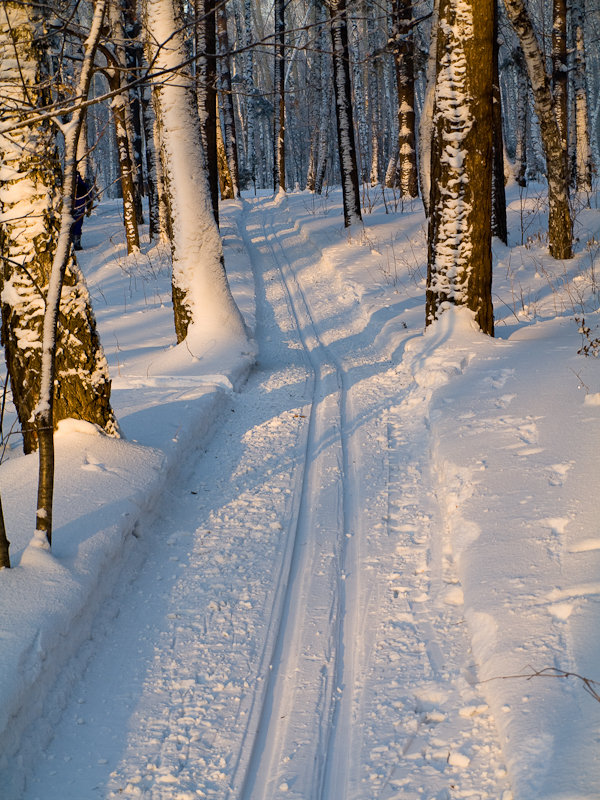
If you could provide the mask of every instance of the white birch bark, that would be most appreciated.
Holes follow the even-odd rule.
[[[168,193],[172,228],[173,292],[177,340],[181,343],[191,332],[221,343],[234,340],[244,347],[247,343],[245,327],[240,313],[232,297],[224,268],[222,244],[213,214],[208,181],[204,165],[196,103],[194,82],[189,70],[181,66],[186,60],[182,9],[179,0],[146,0],[146,19],[148,60],[158,72],[167,72],[155,89],[161,124],[163,163],[163,173]]]
[[[573,77],[575,100],[575,125],[576,137],[575,158],[576,168],[575,172],[577,192],[591,192],[591,154],[589,130],[589,121],[586,79],[586,61],[584,36],[582,0],[572,0],[571,9],[571,18],[575,48]]]
[[[427,79],[426,90],[420,118],[418,152],[419,150],[419,179],[421,190],[421,195],[426,215],[430,214],[431,174],[431,148],[433,132],[433,116],[435,97],[436,69],[437,59],[437,37],[439,10],[439,0],[434,0],[431,22],[431,38],[427,68]]]

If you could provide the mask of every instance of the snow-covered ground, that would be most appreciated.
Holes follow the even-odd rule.
[[[5,800],[86,800],[115,798],[249,800],[551,800],[600,798],[600,705],[582,679],[600,679],[600,547],[597,454],[600,437],[600,371],[597,359],[576,354],[583,344],[594,350],[599,301],[600,212],[582,207],[577,214],[577,257],[569,263],[547,257],[542,203],[513,189],[509,192],[510,247],[495,243],[496,339],[478,333],[467,311],[449,312],[424,334],[425,227],[419,202],[401,208],[371,189],[364,230],[344,231],[339,191],[318,199],[303,192],[224,203],[222,210],[225,253],[232,289],[258,345],[258,361],[244,385],[250,356],[229,358],[206,343],[201,353],[172,348],[168,255],[158,247],[125,257],[117,204],[106,203],[85,225],[83,259],[113,380],[113,402],[126,438],[113,441],[83,423],[63,422],[57,438],[59,457],[53,555],[28,546],[33,526],[36,460],[12,449],[0,467],[0,481],[15,569],[0,574],[0,795]]]

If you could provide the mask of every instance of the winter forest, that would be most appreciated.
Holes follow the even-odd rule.
[[[600,442],[600,187],[600,0],[2,0],[0,7],[0,295],[2,360],[0,416],[0,800],[193,800],[592,800],[600,797],[600,560],[598,450]]]

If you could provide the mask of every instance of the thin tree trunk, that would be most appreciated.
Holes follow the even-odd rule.
[[[157,168],[157,155],[154,131],[154,115],[152,106],[150,86],[146,83],[142,86],[141,95],[141,105],[145,144],[147,190],[149,226],[149,237],[152,242],[159,236],[160,231]]]
[[[244,78],[247,95],[246,134],[246,169],[256,192],[256,152],[255,143],[256,111],[254,77],[254,55],[252,45],[253,40],[252,13],[252,0],[244,0],[245,45],[246,45]]]
[[[218,171],[220,194],[222,200],[235,198],[233,182],[229,168],[222,132],[220,121],[220,115],[217,108],[217,126],[216,130],[217,138],[217,149]]]
[[[430,200],[431,188],[431,178],[433,123],[434,104],[436,80],[438,21],[440,0],[434,0],[431,25],[431,39],[427,67],[427,77],[425,97],[421,111],[419,130],[419,179],[422,199],[426,216],[430,216],[431,206]]]
[[[557,259],[570,259],[572,255],[572,223],[570,207],[566,158],[560,131],[555,114],[552,94],[542,52],[537,41],[532,24],[523,0],[504,0],[508,17],[520,41],[533,93],[536,112],[539,120],[548,178],[549,212],[549,232],[550,254]]]
[[[356,125],[358,136],[358,146],[356,155],[359,172],[359,184],[367,182],[368,174],[369,153],[368,130],[366,118],[365,93],[360,43],[361,39],[357,17],[353,15],[351,20],[352,46],[354,56],[352,74],[353,72],[353,98],[355,111],[353,113],[356,119]],[[344,13],[346,13],[346,0],[344,0]],[[363,16],[362,10],[356,10]],[[347,56],[350,60],[350,49]],[[358,4],[362,8],[362,1]]]
[[[320,38],[320,69],[319,73],[320,81],[320,101],[319,110],[316,167],[314,191],[318,194],[322,194],[328,160],[329,150],[329,139],[330,121],[333,91],[333,81],[331,71],[331,58],[327,55],[326,32],[325,24],[322,26]],[[325,22],[324,10],[319,20]]]
[[[215,0],[194,0],[197,65],[197,96],[202,138],[214,217],[219,224],[219,182],[217,152],[217,95],[216,86],[217,78],[216,55],[216,17]]]
[[[1,499],[0,500],[0,569],[11,567],[9,550],[10,544],[7,535]]]
[[[345,0],[330,0],[329,7],[333,57],[334,90],[335,94],[339,160],[342,183],[344,211],[344,222],[346,227],[362,222],[354,130],[352,114],[352,94],[351,87],[346,10]]]
[[[473,311],[476,321],[483,332],[493,335],[491,221],[492,160],[493,142],[493,0],[440,0],[437,39],[437,68],[433,123],[431,200],[426,308],[426,325],[432,323],[451,305],[464,305]]]
[[[575,171],[577,191],[590,193],[591,189],[591,178],[592,174],[591,163],[588,104],[586,85],[586,61],[584,37],[582,0],[572,0],[571,15],[573,34],[575,46],[575,59],[573,75],[575,102],[575,119],[576,141],[575,157],[576,167]]]
[[[129,89],[129,115],[127,121],[130,139],[130,145],[134,169],[133,175],[135,192],[136,209],[138,225],[144,224],[142,198],[145,193],[144,166],[143,161],[143,123],[140,87],[136,86]],[[125,41],[124,52],[125,61],[128,71],[128,81],[138,77],[142,59],[142,45],[140,40],[141,26],[137,17],[136,0],[125,0],[122,5],[123,11]]]
[[[38,544],[46,540],[48,546],[52,544],[53,517],[54,463],[54,406],[57,342],[57,336],[62,290],[70,254],[70,236],[75,198],[77,177],[76,164],[78,142],[86,109],[81,108],[74,111],[69,125],[64,130],[64,174],[60,228],[48,284],[42,341],[39,401],[33,415],[39,446],[39,471],[35,537]],[[86,41],[77,96],[87,98],[92,78],[95,53],[100,39],[107,0],[96,0],[90,32]]]
[[[132,91],[127,86],[130,62],[125,45],[126,38],[121,0],[110,0],[109,7],[110,24],[114,43],[112,50],[112,88],[123,87],[123,94],[115,101],[119,105],[118,118],[115,114],[116,133],[121,167],[124,163],[121,159],[129,160],[127,183],[127,189],[132,195],[127,199],[132,201],[135,216],[134,224],[136,231],[143,220],[142,199],[141,150],[140,138],[136,136],[133,109],[135,108],[139,118],[139,108],[135,105],[137,90]],[[128,251],[131,243],[128,231]],[[125,217],[130,212],[124,210]],[[138,239],[139,248],[139,234],[135,233]],[[139,151],[136,155],[136,146]]]
[[[392,37],[394,44],[394,60],[396,72],[398,103],[398,150],[397,173],[394,185],[399,188],[402,197],[415,198],[418,194],[418,178],[416,156],[415,121],[414,62],[413,54],[414,46],[412,31],[412,0],[393,0],[392,11]]]
[[[502,125],[502,111],[499,68],[498,15],[498,0],[494,0],[493,78],[493,152],[494,162],[492,182],[492,234],[501,240],[505,245],[508,241],[505,183],[504,170],[504,147]]]
[[[125,114],[126,96],[119,95],[113,99],[111,106],[114,122],[120,173],[120,180],[123,203],[123,216],[128,254],[139,251],[140,245],[138,222],[133,175],[134,168],[131,154]],[[111,82],[113,88],[118,89],[119,77],[117,72]]]
[[[284,0],[275,0],[274,11],[275,24],[274,37],[274,89],[273,94],[274,116],[273,141],[273,185],[275,193],[286,188],[285,159],[285,4]]]
[[[515,178],[519,186],[524,187],[526,184],[527,162],[529,97],[529,93],[525,66],[522,53],[519,49],[514,55],[516,88],[516,134],[515,157]]]
[[[568,98],[567,81],[568,75],[567,52],[567,9],[566,0],[553,0],[552,52],[552,80],[554,95],[555,114],[564,155],[568,166]]]
[[[220,79],[221,85],[220,101],[223,114],[223,124],[224,128],[223,135],[229,170],[233,186],[233,195],[236,199],[240,196],[239,165],[238,160],[237,137],[235,125],[235,116],[233,103],[230,58],[230,51],[228,37],[226,7],[224,3],[218,3],[217,8],[217,31],[219,46]]]

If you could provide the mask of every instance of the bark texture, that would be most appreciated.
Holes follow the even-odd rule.
[[[418,196],[418,178],[416,158],[414,68],[412,24],[412,0],[394,0],[392,7],[392,17],[393,27],[392,34],[398,98],[398,158],[395,185],[399,190],[402,197],[413,198]]]
[[[181,66],[186,60],[182,2],[178,0],[146,0],[147,58],[161,76],[155,88],[157,116],[160,126],[161,158],[171,223],[171,252],[173,264],[172,287],[175,329],[178,343],[185,339],[192,323],[208,337],[214,337],[217,342],[225,340],[247,341],[244,323],[232,297],[225,273],[221,240],[214,216],[201,141],[194,80],[189,70]]]
[[[224,3],[218,3],[217,8],[217,34],[219,50],[220,80],[220,92],[219,97],[223,118],[223,136],[228,166],[232,184],[233,197],[238,198],[240,194],[240,184],[237,139],[232,91],[232,85],[226,7]]]
[[[532,23],[523,0],[504,0],[508,17],[519,39],[521,46],[533,94],[536,113],[539,120],[547,171],[549,203],[549,240],[550,254],[556,259],[568,259],[572,257],[572,221],[570,208],[566,157],[555,113],[553,98],[548,75],[545,68],[544,57],[536,38]]]
[[[437,71],[434,102],[432,156],[432,178],[426,306],[426,325],[434,322],[449,305],[465,305],[474,312],[476,321],[484,332],[493,335],[491,228],[493,125],[493,0],[440,0],[437,39]]]
[[[14,402],[22,429],[25,453],[37,448],[38,434],[33,421],[40,397],[43,329],[50,275],[59,240],[62,175],[54,135],[48,123],[39,123],[0,135],[0,209],[3,221],[0,228],[2,323],[2,336]],[[54,391],[54,424],[69,416],[95,423],[109,433],[117,434],[117,427],[110,403],[110,383],[106,361],[100,345],[87,287],[69,248],[59,310]],[[40,38],[44,33],[44,21],[34,6],[5,2],[0,10],[0,90],[4,98],[3,121],[20,120],[22,111],[45,103],[47,99],[42,90],[44,75]],[[16,45],[19,52],[18,64],[14,56]]]
[[[274,119],[273,142],[274,149],[273,156],[273,184],[275,193],[281,188],[284,192],[286,187],[285,143],[285,0],[275,0],[274,11],[275,21],[274,42]]]
[[[347,21],[345,0],[329,0],[331,38],[332,42],[334,86],[340,167],[342,182],[344,213],[344,222],[346,227],[362,221],[360,202],[357,161],[352,110],[352,92],[351,87]]]

